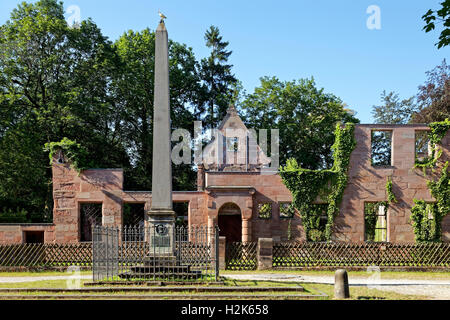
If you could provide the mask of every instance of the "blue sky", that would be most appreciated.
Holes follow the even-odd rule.
[[[240,0],[215,1],[211,0],[157,0],[153,1],[143,0],[109,1],[105,0],[68,0],[64,2],[65,9],[74,4],[79,7],[82,20],[91,17],[111,40],[115,40],[124,32],[130,29],[138,31],[148,27],[155,29],[159,21],[157,13],[159,8],[168,18],[166,22],[170,38],[193,48],[198,59],[209,54],[203,39],[204,33],[210,25],[218,26],[225,40],[230,42],[229,48],[233,51],[231,62],[234,66],[234,72],[249,93],[258,85],[260,76],[276,76],[282,80],[291,80],[313,76],[319,86],[339,97],[357,112],[357,117],[364,123],[374,122],[370,114],[373,104],[380,104],[380,95],[383,90],[399,92],[401,99],[417,94],[417,87],[425,81],[425,72],[432,69],[445,58],[450,59],[450,47],[437,50],[438,31],[426,34],[422,29],[424,24],[420,17],[430,8],[438,8],[440,0],[339,0],[277,0]],[[381,30],[369,30],[365,24],[370,15],[366,11],[370,5],[379,6],[381,14]],[[4,23],[9,17],[10,11],[22,1],[2,0],[0,4],[0,23]]]

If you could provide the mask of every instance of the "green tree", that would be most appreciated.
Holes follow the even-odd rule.
[[[121,123],[116,126],[127,148],[132,165],[125,170],[125,181],[127,189],[151,189],[152,155],[154,74],[155,33],[146,28],[141,32],[128,31],[119,38],[114,45],[120,58],[120,70],[113,82],[113,89],[114,95],[113,104]],[[199,113],[195,107],[200,99],[201,89],[197,63],[191,48],[173,41],[169,39],[169,56],[170,64],[169,69],[172,129],[183,128],[193,132],[194,113]],[[195,174],[190,165],[175,165],[173,169],[173,185],[175,190],[182,189],[186,190],[194,187]]]
[[[63,6],[55,0],[42,0],[32,4],[24,2],[12,11],[10,20],[0,27],[0,106],[0,207],[20,206],[27,209],[29,215],[41,215],[46,209],[51,211],[51,171],[48,165],[48,157],[43,151],[44,143],[58,141],[65,137],[82,142],[90,152],[93,161],[103,166],[119,166],[127,161],[123,146],[112,138],[111,124],[114,114],[108,93],[109,80],[115,64],[115,55],[110,43],[91,20],[83,21],[78,28],[69,28],[65,20]]]
[[[207,113],[204,119],[209,128],[215,128],[226,114],[226,111],[233,99],[234,92],[237,85],[237,80],[231,70],[233,65],[227,64],[232,51],[227,50],[229,42],[224,41],[218,28],[214,26],[210,26],[205,35],[206,46],[211,49],[210,56],[201,60],[200,74],[204,85],[203,89],[203,101],[207,106]]]
[[[360,122],[353,115],[351,111],[345,108],[345,104],[333,94],[325,93],[323,89],[317,89],[314,79],[303,79],[283,82],[275,77],[264,77],[260,79],[261,85],[255,89],[254,93],[248,95],[241,105],[245,121],[249,128],[257,129],[279,129],[280,147],[280,164],[285,164],[287,159],[294,158],[302,168],[311,169],[330,168],[333,163],[331,148],[335,140],[334,131],[337,122]]]
[[[408,99],[400,100],[398,93],[392,92],[387,93],[384,90],[381,96],[381,100],[383,104],[379,106],[373,106],[372,110],[372,114],[376,124],[405,124],[409,121],[411,116],[416,109],[416,106],[414,101],[415,97],[412,97]]]
[[[443,30],[441,32],[439,38],[439,42],[436,44],[439,49],[446,46],[450,44],[450,0],[446,0],[441,3],[442,7],[438,10],[435,11],[431,9],[427,11],[427,12],[422,18],[426,24],[423,29],[428,33],[436,28],[436,23],[442,23]]]
[[[411,122],[414,123],[429,123],[443,121],[447,118],[450,118],[450,65],[447,64],[445,58],[441,65],[426,73],[427,79],[423,85],[419,86],[419,92],[417,96],[418,106],[418,110],[412,115]]]

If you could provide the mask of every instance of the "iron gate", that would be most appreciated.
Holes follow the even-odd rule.
[[[92,251],[93,261],[92,259],[93,267],[93,280],[96,281],[108,278],[114,279],[118,276],[119,266],[118,267],[119,255],[119,228],[110,227],[92,226],[93,234]]]
[[[217,281],[219,276],[218,228],[196,227],[187,227],[181,226],[173,228],[173,232],[168,234],[166,239],[155,239],[158,226],[145,227],[141,226],[125,227],[121,229],[114,227],[93,226],[93,281],[131,281],[154,280],[210,280]],[[158,246],[151,246],[149,242],[157,240]],[[173,241],[173,251],[167,251],[170,246]]]

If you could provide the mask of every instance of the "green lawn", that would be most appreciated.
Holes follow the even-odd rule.
[[[226,279],[224,283],[225,287],[255,287],[254,293],[242,292],[232,293],[237,296],[248,296],[260,294],[257,288],[266,287],[289,287],[301,285],[305,290],[302,292],[265,292],[265,294],[273,295],[274,299],[279,299],[278,295],[284,295],[287,297],[294,294],[315,295],[321,295],[325,293],[328,297],[318,297],[315,299],[333,299],[334,289],[333,285],[304,283],[273,281],[254,281]],[[51,276],[64,276],[69,275],[65,272],[23,272],[11,273],[0,273],[0,288],[59,288],[63,289],[67,288],[67,280],[59,280],[34,281],[14,283],[1,283],[1,277],[22,277]],[[350,287],[351,299],[377,299],[396,300],[427,299],[423,296],[416,296],[406,295],[372,289],[357,286],[359,287]],[[421,272],[382,272],[380,277],[392,279],[450,279],[450,272],[443,273]],[[260,273],[269,274],[279,274],[318,275],[334,275],[334,272],[328,271],[225,271],[220,274],[226,277],[226,274],[256,274]],[[126,292],[104,293],[97,293],[97,295],[157,295],[157,293],[147,293],[128,291]],[[35,292],[31,293],[22,293],[25,295],[80,295],[84,293],[60,293]],[[178,295],[186,294],[191,296],[198,295],[204,295],[219,294],[218,292],[204,293],[195,293],[187,291],[173,293],[174,299]],[[356,272],[350,271],[348,276],[361,278],[366,277],[370,274],[360,271]],[[90,279],[85,280],[81,280],[82,288],[84,283],[93,281]],[[92,273],[88,271],[84,271],[80,274],[87,275]],[[0,297],[7,295],[12,295],[7,293],[0,293]],[[190,286],[182,286],[187,289]],[[88,293],[92,295],[96,293]]]
[[[411,272],[381,271],[381,279],[422,279],[445,280],[450,280],[450,272]],[[286,270],[254,271],[241,271],[221,270],[219,275],[224,276],[228,274],[282,274],[299,275],[322,276],[334,276],[334,271],[308,271]],[[29,277],[52,276],[69,276],[73,273],[51,271],[35,272],[0,272],[0,285],[2,277]],[[349,277],[365,278],[370,276],[372,274],[365,271],[348,271]],[[92,275],[92,271],[81,271],[80,274],[84,276],[88,275]]]
[[[1,277],[27,277],[52,276],[69,276],[73,274],[74,273],[69,273],[65,271],[37,271],[33,272],[0,272],[0,283],[1,281]],[[92,271],[80,271],[81,276],[82,275],[92,275]]]
[[[367,288],[368,287],[350,287],[350,293],[351,299],[356,300],[376,299],[389,300],[424,300],[429,299],[425,296],[407,295]],[[327,294],[332,300],[334,297],[334,285],[316,284],[302,284],[305,289],[309,288],[311,290],[319,290]]]
[[[170,294],[175,298],[180,295],[197,296],[210,296],[216,294],[220,294],[238,296],[253,296],[263,294],[273,296],[274,299],[279,299],[281,295],[287,298],[294,295],[318,295],[314,299],[321,300],[333,299],[334,293],[334,289],[332,285],[316,284],[302,284],[304,292],[286,292],[280,291],[258,292],[258,287],[266,287],[274,283],[260,282],[257,283],[240,281],[238,285],[249,286],[255,286],[255,290],[251,292],[238,292],[228,293],[213,292],[201,293],[191,292],[187,290]],[[417,296],[405,295],[377,290],[364,287],[350,287],[351,299],[372,299],[395,300],[408,300],[427,299],[423,296]],[[84,295],[88,294],[93,296],[104,295],[112,296],[117,295],[123,296],[128,295],[150,296],[165,295],[169,293],[162,293],[150,292],[146,293],[130,291],[118,291],[113,293],[97,292],[88,293],[78,292],[45,292],[35,291],[37,292],[19,293],[0,293],[0,297],[7,295],[44,295],[48,296],[69,295]],[[66,283],[58,280],[59,281],[41,281],[25,283],[19,283],[5,287],[24,288],[66,288]],[[281,283],[277,286],[290,286],[285,283]],[[324,294],[328,296],[319,296]]]
[[[380,275],[382,279],[408,279],[421,280],[419,279],[428,280],[450,280],[450,272],[408,272],[386,271],[381,271]],[[313,276],[334,276],[334,271],[305,271],[289,270],[251,271],[230,271],[221,271],[220,275],[225,276],[228,274],[281,274]],[[373,274],[365,271],[349,271],[348,273],[349,277],[360,278],[367,278]]]
[[[27,282],[7,283],[2,283],[0,279],[0,288],[59,288],[66,289],[67,287],[67,281],[65,280],[56,280],[34,281]],[[82,286],[85,282],[90,282],[90,280],[81,280],[81,281]]]

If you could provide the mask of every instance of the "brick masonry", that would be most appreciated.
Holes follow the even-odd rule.
[[[415,130],[430,130],[426,125],[356,125],[355,134],[357,145],[350,158],[349,182],[344,194],[339,214],[335,220],[333,239],[339,241],[359,242],[364,241],[364,202],[387,201],[385,186],[388,177],[392,178],[394,192],[399,202],[390,205],[388,212],[388,242],[414,242],[414,235],[410,221],[410,212],[414,198],[430,201],[434,201],[427,187],[426,180],[421,170],[414,170],[415,144]],[[262,173],[258,168],[267,162],[259,147],[250,143],[245,147],[256,149],[257,162],[250,166],[248,159],[237,160],[230,166],[223,165],[219,166],[213,163],[219,153],[214,145],[205,148],[209,156],[208,163],[200,168],[198,176],[198,187],[196,191],[173,192],[173,202],[188,202],[188,219],[190,225],[205,225],[212,226],[219,223],[219,219],[227,219],[227,213],[220,209],[233,202],[240,209],[234,213],[241,216],[240,233],[243,241],[256,241],[260,238],[270,238],[274,241],[287,240],[289,225],[292,240],[305,241],[305,235],[300,217],[296,214],[293,219],[281,219],[279,212],[280,203],[293,201],[291,195],[278,174]],[[80,203],[102,203],[102,224],[107,225],[122,225],[123,217],[122,209],[124,203],[144,203],[147,211],[151,206],[151,192],[131,192],[123,190],[123,169],[91,169],[78,174],[68,163],[60,164],[54,161],[52,169],[54,202],[53,225],[0,225],[0,244],[24,242],[24,231],[45,231],[44,242],[74,243],[80,241]],[[381,168],[374,168],[371,164],[371,130],[389,130],[393,131],[392,148],[392,166]],[[246,130],[236,113],[231,112],[221,125],[221,131],[231,126]],[[268,219],[259,219],[257,210],[260,203],[272,203],[272,217]],[[440,160],[440,165],[450,158],[450,132],[442,141],[443,156]],[[442,222],[443,241],[450,242],[450,214]],[[225,152],[222,156],[231,157]]]

